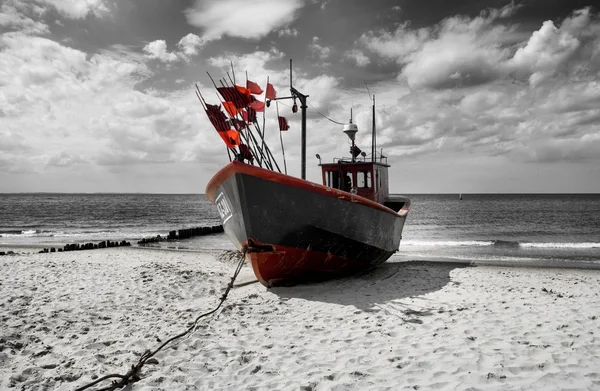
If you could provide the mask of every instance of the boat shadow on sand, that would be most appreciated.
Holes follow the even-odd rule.
[[[408,262],[388,262],[372,270],[349,277],[322,282],[286,287],[274,287],[269,290],[282,299],[302,299],[311,301],[353,306],[362,311],[371,311],[390,302],[423,295],[440,290],[452,281],[450,274],[455,269],[467,267],[464,263],[440,263],[424,261],[412,261]],[[434,309],[422,308],[417,315],[429,315]]]

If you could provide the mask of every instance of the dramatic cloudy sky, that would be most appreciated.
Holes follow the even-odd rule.
[[[202,193],[213,172],[228,161],[225,146],[209,123],[193,92],[196,82],[209,102],[218,103],[206,71],[219,78],[234,64],[237,80],[248,77],[264,86],[268,75],[281,95],[289,95],[289,58],[294,59],[294,85],[309,96],[308,153],[308,180],[321,181],[315,153],[327,161],[347,154],[348,142],[340,127],[319,115],[317,111],[336,121],[347,122],[352,107],[359,127],[358,145],[370,153],[370,100],[364,82],[377,100],[378,145],[391,162],[391,190],[398,193],[541,192],[600,192],[600,17],[594,1],[548,0],[497,1],[320,0],[0,0],[0,192],[179,192]],[[288,101],[279,111],[288,118],[292,128],[283,135],[290,174],[300,175],[300,114],[292,114]],[[279,132],[274,126],[275,106],[267,111],[267,137],[280,158]]]

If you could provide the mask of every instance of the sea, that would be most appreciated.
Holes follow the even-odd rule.
[[[458,194],[408,194],[411,204],[400,247],[395,256],[405,259],[449,259],[479,261],[499,261],[548,265],[600,265],[600,194],[463,194],[461,199]],[[15,247],[41,248],[76,243],[98,242],[104,240],[126,240],[135,244],[142,238],[167,235],[169,231],[186,228],[220,225],[218,211],[202,194],[80,194],[30,193],[24,194],[0,194],[0,250]],[[161,242],[152,245],[176,250],[233,250],[233,246],[224,234],[220,233],[172,242]]]

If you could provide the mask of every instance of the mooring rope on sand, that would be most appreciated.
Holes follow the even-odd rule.
[[[94,390],[97,391],[109,391],[124,387],[141,379],[139,375],[141,369],[147,362],[151,358],[163,349],[167,345],[172,342],[187,335],[191,335],[196,329],[199,320],[218,311],[227,298],[228,294],[234,286],[234,283],[244,264],[247,248],[245,247],[241,253],[241,257],[231,278],[217,306],[212,310],[198,316],[190,327],[183,332],[167,340],[154,351],[146,350],[135,365],[133,365],[127,373],[123,375],[119,374],[109,374],[99,378],[90,383],[75,389],[75,391],[80,391],[85,390],[109,379],[118,379],[112,381],[111,385]]]

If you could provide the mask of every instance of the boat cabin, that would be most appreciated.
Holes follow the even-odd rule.
[[[351,122],[344,126],[344,131],[349,137],[352,142],[350,150],[352,157],[348,158],[334,158],[333,163],[320,163],[322,170],[322,177],[323,185],[333,188],[352,193],[384,205],[393,210],[400,210],[404,204],[404,200],[394,196],[390,197],[389,191],[388,170],[387,157],[379,154],[375,151],[375,156],[367,157],[368,156],[354,145],[355,135],[358,129],[356,125]],[[316,156],[320,159],[320,155]]]
[[[323,185],[352,193],[379,203],[384,203],[389,194],[388,183],[388,169],[389,165],[385,163],[368,161],[364,160],[360,161],[353,161],[347,158],[335,159],[333,163],[325,163],[321,164]]]

